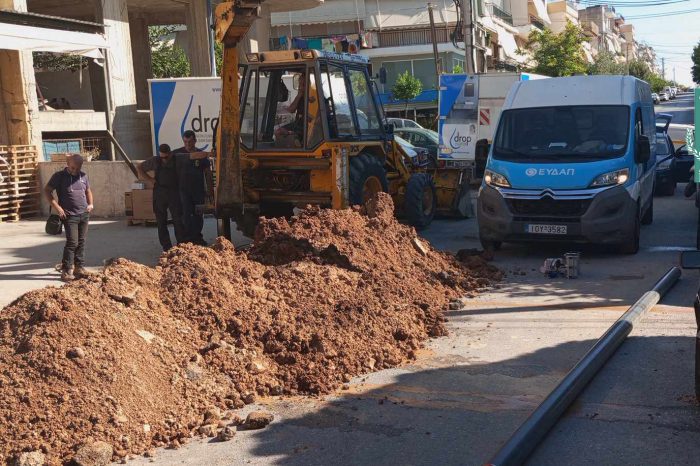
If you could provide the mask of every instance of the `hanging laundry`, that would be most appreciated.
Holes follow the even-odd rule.
[[[285,48],[287,48],[288,39],[287,36],[283,36],[279,38],[280,45]]]
[[[314,39],[309,39],[307,42],[307,48],[312,49],[318,50],[322,50],[322,41],[319,37]]]
[[[337,53],[341,53],[345,50],[343,50],[343,46],[344,42],[346,44],[348,43],[345,41],[336,41],[335,44],[335,50]]]
[[[292,43],[294,49],[306,49],[308,48],[308,44],[307,40],[299,38],[294,38]]]
[[[326,38],[322,39],[322,50],[331,52],[335,52],[335,45],[331,39],[327,39]]]

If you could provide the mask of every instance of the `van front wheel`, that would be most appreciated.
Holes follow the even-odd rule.
[[[639,251],[640,245],[641,224],[639,211],[639,209],[634,221],[634,229],[632,234],[630,238],[621,245],[620,249],[623,254],[635,255]]]

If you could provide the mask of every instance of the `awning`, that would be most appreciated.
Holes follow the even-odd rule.
[[[498,43],[503,49],[504,53],[507,58],[515,59],[517,60],[522,57],[518,54],[518,47],[514,37],[511,33],[507,31],[502,27],[496,24],[495,29],[497,30],[498,38]]]
[[[549,16],[547,11],[546,0],[528,0],[533,3],[538,17],[545,21],[547,23],[551,23]]]
[[[294,25],[317,24],[331,23],[338,22],[361,21],[365,19],[365,2],[362,0],[335,0],[331,1],[324,1],[321,5],[314,8],[299,11],[274,13],[271,14],[271,26],[288,26],[290,22]]]
[[[592,55],[591,51],[584,47],[582,50],[583,50],[584,54],[586,59],[589,64],[593,64],[595,60],[594,59]]]
[[[610,36],[606,36],[606,38],[605,39],[608,46],[608,51],[614,54],[618,51],[618,50],[614,41]]]
[[[420,55],[431,54],[428,58],[432,58],[433,49],[431,44],[424,44],[420,45],[387,47],[360,50],[359,54],[371,58],[381,58],[409,56],[415,57]],[[456,48],[452,43],[438,43],[438,53],[451,52],[464,56],[464,50]]]
[[[103,35],[80,32],[52,29],[13,24],[0,23],[0,49],[63,53],[81,55],[96,58],[103,58],[99,48],[109,48]]]

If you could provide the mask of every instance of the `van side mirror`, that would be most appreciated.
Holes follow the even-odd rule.
[[[386,68],[382,66],[379,70],[379,80],[381,84],[386,84],[387,82],[387,72]]]
[[[488,157],[490,146],[487,139],[481,139],[476,142],[475,151],[475,177],[479,178],[483,177]]]
[[[649,138],[645,135],[639,135],[636,142],[635,159],[635,163],[647,163],[649,160],[651,155],[651,151]]]

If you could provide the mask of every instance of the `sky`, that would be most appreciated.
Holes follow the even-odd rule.
[[[659,68],[661,68],[661,57],[665,58],[666,66],[666,79],[674,79],[674,69],[676,78],[679,83],[692,86],[691,69],[692,65],[691,56],[693,48],[700,39],[700,0],[613,0],[609,1],[599,0],[579,0],[579,8],[599,4],[607,4],[615,7],[617,13],[625,17],[626,23],[632,23],[635,28],[635,37],[637,41],[649,43],[656,50]],[[668,13],[684,12],[673,16]]]

